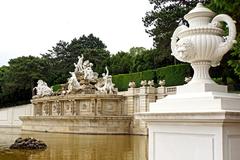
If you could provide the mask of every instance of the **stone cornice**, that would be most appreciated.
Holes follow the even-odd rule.
[[[222,111],[216,112],[218,111],[214,111],[210,112],[176,112],[178,113],[173,112],[169,113],[170,112],[162,113],[154,113],[150,112],[140,113],[135,113],[135,115],[134,115],[136,119],[140,119],[145,121],[149,123],[150,122],[186,122],[190,123],[194,122],[201,122],[199,123],[206,122],[221,123],[225,122],[234,123],[240,123],[240,112]]]

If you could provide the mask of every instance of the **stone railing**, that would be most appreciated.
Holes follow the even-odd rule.
[[[128,91],[118,92],[118,94],[124,96],[124,106],[126,107],[127,111],[127,115],[134,115],[134,113],[141,112],[148,112],[149,110],[149,104],[155,102],[156,102],[157,99],[161,99],[168,95],[175,94],[176,92],[176,86],[166,87],[162,86],[157,88],[149,86],[143,86],[139,88],[128,88]],[[132,133],[135,134],[147,134],[147,129],[146,125],[143,121],[139,120],[133,119],[132,127]]]
[[[166,95],[169,95],[176,94],[176,86],[172,86],[170,87],[166,87]]]

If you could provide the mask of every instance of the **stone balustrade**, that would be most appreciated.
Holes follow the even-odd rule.
[[[155,100],[161,99],[168,95],[176,94],[176,86],[167,87],[161,86],[157,88],[150,86],[143,86],[139,88],[128,88],[128,91],[118,92],[118,94],[124,96],[124,105],[127,110],[127,115],[132,116],[136,113],[141,112],[148,112],[149,110],[149,104],[155,102],[157,101]],[[133,120],[131,128],[131,133],[134,134],[147,134],[147,128],[146,123],[141,120],[136,120],[138,119],[133,118]]]

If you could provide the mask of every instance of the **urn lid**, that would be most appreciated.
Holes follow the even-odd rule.
[[[204,7],[202,3],[198,3],[195,8],[190,11],[189,13],[184,16],[184,19],[188,20],[187,21],[193,18],[200,17],[204,17],[213,18],[216,14],[212,11],[209,9],[205,7]]]

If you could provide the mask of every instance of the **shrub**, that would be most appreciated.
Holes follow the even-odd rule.
[[[57,85],[52,86],[53,92],[59,91],[61,89],[61,85],[59,84],[55,84]]]
[[[185,83],[184,81],[185,77],[192,76],[192,70],[189,64],[181,64],[177,65],[173,65],[165,67],[160,68],[156,70],[156,74],[158,81],[164,79],[166,82],[166,86],[172,86],[181,85]]]
[[[180,85],[184,84],[184,81],[185,77],[193,75],[192,74],[192,70],[189,64],[179,64],[179,65],[175,65],[164,67],[154,70],[149,70],[141,72],[132,73],[128,74],[124,74],[114,75],[113,78],[113,82],[119,90],[119,91],[123,91],[128,89],[128,85],[130,81],[135,81],[137,87],[140,87],[140,84],[141,80],[154,80],[155,84],[156,84],[161,80],[165,79],[166,83],[166,86],[171,86]]]
[[[130,81],[135,81],[135,82],[138,88],[140,85],[142,74],[142,72],[136,72],[138,73],[124,74],[114,75],[112,79],[114,84],[115,84],[119,91],[127,90],[128,89],[128,85]]]

